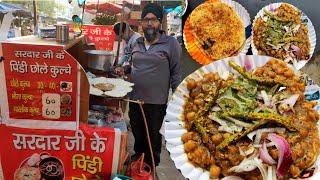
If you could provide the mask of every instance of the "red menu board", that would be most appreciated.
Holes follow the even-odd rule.
[[[95,43],[95,46],[97,50],[104,50],[111,51],[113,50],[113,46],[115,39],[115,34],[112,26],[108,26],[90,25],[83,25],[82,28],[83,33],[86,35],[87,42],[90,43]]]
[[[6,94],[8,102],[8,110],[9,114],[8,118],[11,120],[39,120],[62,121],[75,121],[78,119],[77,100],[78,84],[77,80],[78,74],[78,68],[76,60],[60,46],[29,45],[10,43],[3,43],[2,46],[3,51],[6,87]]]
[[[49,130],[19,128],[2,125],[0,125],[0,135],[2,139],[7,139],[4,141],[0,141],[0,152],[2,168],[4,179],[12,180],[15,179],[26,179],[24,178],[39,180],[89,180],[111,179],[111,175],[117,172],[117,166],[119,154],[120,142],[120,132],[115,129],[109,128],[94,128],[82,123],[77,131],[65,130]]]

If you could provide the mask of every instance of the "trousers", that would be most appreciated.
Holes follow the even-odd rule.
[[[167,105],[165,104],[161,105],[155,104],[143,104],[143,108],[146,118],[148,126],[148,129],[152,147],[154,160],[155,160],[155,166],[158,166],[160,162],[160,158],[162,143],[162,136],[159,132],[163,122],[164,117],[166,113],[166,109]],[[129,102],[129,113],[130,123],[132,130],[133,135],[135,139],[134,148],[136,155],[141,155],[139,154],[145,153],[145,162],[152,166],[151,155],[148,144],[146,131],[142,114],[139,104]]]

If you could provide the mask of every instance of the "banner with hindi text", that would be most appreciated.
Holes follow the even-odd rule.
[[[77,131],[65,130],[49,130],[19,128],[2,125],[0,125],[0,135],[2,139],[7,139],[4,141],[0,141],[0,154],[3,174],[5,180],[19,180],[27,176],[31,179],[38,180],[95,180],[110,179],[113,174],[117,172],[120,143],[120,133],[117,129],[107,128],[95,128],[82,124]]]

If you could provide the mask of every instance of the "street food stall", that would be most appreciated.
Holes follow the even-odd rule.
[[[316,3],[297,3],[293,1],[286,3],[273,3],[269,1],[218,1],[214,0],[204,1],[189,1],[183,29],[185,49],[190,56],[186,55],[184,60],[186,71],[190,71],[177,89],[168,105],[163,134],[166,140],[166,146],[176,167],[186,179],[206,179],[319,179],[319,106],[319,87],[309,76],[304,66],[317,66],[318,62],[314,60],[317,39],[316,38],[318,23],[316,16],[312,15],[311,7]]]
[[[318,24],[309,14],[304,5],[299,3],[256,3],[252,1],[214,0],[200,1],[183,1],[181,14],[185,14],[182,30],[184,47],[187,54],[182,61],[182,69],[187,75],[170,98],[162,130],[166,145],[174,164],[184,177],[191,180],[228,179],[320,179],[320,143],[319,132],[320,88],[304,68],[312,65],[318,39],[316,39]],[[124,174],[126,161],[129,155],[127,151],[127,128],[124,119],[124,101],[135,102],[128,99],[127,95],[135,85],[114,73],[114,65],[119,57],[120,45],[115,42],[116,38],[111,26],[82,24],[80,35],[75,32],[80,29],[72,25],[61,25],[65,28],[70,28],[70,37],[59,39],[30,36],[5,40],[0,45],[0,136],[7,141],[0,141],[0,179],[20,179],[26,176],[35,179],[110,179],[119,173]],[[86,12],[98,14],[106,9],[119,13],[125,10],[118,4],[106,2],[98,5],[93,1]],[[138,167],[139,160],[129,166],[138,170],[145,170]],[[180,24],[172,21],[169,16],[168,24]],[[178,13],[172,13],[171,18],[175,19]],[[141,17],[137,10],[135,16]],[[151,170],[145,174],[150,177]]]
[[[32,174],[30,178],[39,179],[110,179],[118,173],[125,174],[124,163],[128,159],[127,144],[127,128],[124,120],[123,101],[127,99],[126,94],[132,90],[133,84],[118,78],[114,78],[113,67],[115,60],[115,52],[122,50],[116,49],[115,35],[111,25],[102,25],[80,24],[80,34],[78,23],[57,25],[53,28],[39,28],[39,34],[35,36],[27,36],[8,39],[1,42],[0,47],[1,58],[0,63],[0,130],[2,137],[9,141],[1,141],[0,160],[0,179],[20,179],[28,175]],[[4,155],[8,153],[13,156]]]
[[[79,178],[80,179],[105,178],[109,179],[121,169],[119,154],[125,153],[126,142],[126,136],[118,129],[88,125],[89,101],[90,97],[89,93],[90,85],[84,70],[80,64],[82,60],[75,51],[84,44],[84,36],[77,37],[64,43],[59,43],[54,40],[41,39],[35,35],[7,40],[1,43],[2,50],[1,73],[1,88],[1,136],[9,141],[1,141],[1,160],[4,179],[18,179],[28,173],[34,173],[37,177],[61,179]],[[56,169],[49,171],[48,167],[54,165]],[[9,153],[13,156],[4,155]]]

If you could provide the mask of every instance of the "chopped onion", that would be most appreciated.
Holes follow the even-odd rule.
[[[268,152],[267,145],[266,147],[266,143],[264,140],[262,147],[260,147],[259,152],[259,156],[262,161],[270,165],[272,165],[276,164],[276,161],[272,158]]]
[[[267,172],[261,160],[256,157],[252,158],[249,158],[245,159],[237,166],[235,166],[229,169],[228,171],[231,172],[238,172],[236,173],[244,172],[248,172],[253,170],[257,168],[259,169],[263,178],[263,180],[266,180],[267,174]]]
[[[268,108],[271,104],[272,106],[271,101],[271,97],[265,92],[267,91],[262,90],[261,93],[262,98],[263,98],[264,103]]]
[[[283,108],[282,109],[280,109],[284,111],[279,113],[284,113],[284,112],[289,110],[285,107],[289,107],[293,112],[295,112],[294,109],[295,108],[293,108],[299,97],[299,94],[296,94],[292,95],[288,98],[281,101],[279,102],[281,103],[279,107]]]
[[[257,165],[256,167],[256,161],[255,163],[254,158],[248,158],[241,161],[241,163],[239,165],[232,167],[227,171],[232,172],[238,172],[236,173],[244,172],[248,172],[253,170],[256,169]]]
[[[239,151],[241,156],[247,156],[253,153],[254,153],[255,149],[255,147],[251,145],[249,145],[248,148],[249,149],[243,150],[239,147]]]
[[[251,71],[252,69],[252,65],[251,61],[247,58],[245,58],[244,62],[244,66],[246,71]]]
[[[277,148],[279,153],[277,167],[277,176],[280,178],[282,178],[289,169],[289,168],[293,161],[291,156],[291,152],[290,147],[287,141],[282,137],[274,133],[270,133],[269,135],[268,133],[267,139],[275,143],[276,148]]]
[[[286,33],[290,33],[290,28],[288,26],[284,26],[284,28],[286,32]]]
[[[268,166],[267,170],[268,172],[267,176],[267,180],[277,180],[276,176],[274,176],[275,174],[275,170],[273,166]]]
[[[279,91],[285,90],[287,88],[285,87],[281,87],[280,86]]]
[[[293,57],[289,56],[287,57],[283,60],[287,63],[292,62],[293,61]]]
[[[285,128],[282,128],[278,127],[276,128],[264,128],[256,130],[248,134],[247,137],[251,140],[253,140],[253,136],[255,136],[254,145],[259,144],[260,144],[261,137],[262,133],[272,133],[274,132],[279,133],[283,133],[285,132]]]
[[[298,99],[299,98],[299,94],[295,94],[293,95],[288,98],[284,100],[281,101],[286,104],[287,104],[291,107],[293,107]]]
[[[299,47],[292,44],[291,47],[291,48],[293,51],[294,55],[296,55],[296,56],[299,60],[302,56],[301,49]]]
[[[276,145],[272,142],[268,142],[270,143],[266,143],[266,147],[271,147]],[[253,147],[258,148],[262,147],[262,144],[256,144],[258,145],[253,145]]]
[[[211,109],[211,111],[216,112],[221,110],[222,109],[218,106],[213,106]]]
[[[221,179],[222,180],[242,180],[244,179],[238,176],[227,176]]]
[[[272,174],[272,179],[275,180],[277,179],[276,172],[276,167],[274,166],[272,166],[272,171],[273,169]]]

